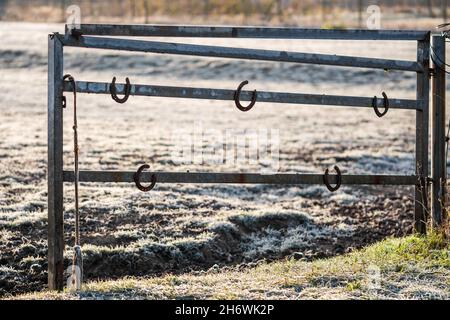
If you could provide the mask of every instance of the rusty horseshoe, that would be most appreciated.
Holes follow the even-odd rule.
[[[388,112],[389,106],[389,100],[385,92],[382,92],[384,104],[384,111],[382,112],[380,112],[377,106],[377,98],[375,95],[372,101],[372,106],[377,116],[381,118],[382,117]]]
[[[112,97],[114,101],[121,104],[125,103],[128,99],[130,95],[131,90],[131,86],[130,81],[128,77],[126,78],[126,82],[124,90],[125,91],[125,95],[123,98],[119,98],[117,95],[117,91],[115,83],[116,81],[116,77],[113,77],[112,83],[110,85],[110,92]]]
[[[335,186],[333,187],[330,185],[329,180],[329,169],[327,168],[323,177],[324,184],[325,184],[328,190],[332,192],[336,191],[340,188],[342,180],[342,177],[341,172],[338,166],[336,165],[333,167],[337,174],[337,181]]]
[[[252,98],[250,104],[246,107],[242,106],[242,105],[240,102],[240,96],[242,88],[250,82],[247,80],[246,80],[242,82],[241,83],[236,91],[234,95],[234,100],[237,108],[242,111],[245,112],[249,111],[255,105],[257,98],[257,92],[255,89],[253,92]]]
[[[148,169],[151,167],[147,164],[144,164],[138,168],[137,172],[133,174],[134,181],[138,189],[144,192],[146,192],[151,191],[154,187],[156,183],[156,175],[154,174],[152,174],[151,180],[151,184],[148,186],[143,186],[140,182],[140,177],[143,171],[143,170]]]

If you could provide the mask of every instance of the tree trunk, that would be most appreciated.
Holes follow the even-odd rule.
[[[427,4],[429,15],[430,17],[434,17],[433,9],[433,5],[432,0],[427,0]]]
[[[447,21],[447,9],[448,1],[446,0],[442,0],[442,14],[443,22],[446,23]]]
[[[283,0],[277,0],[276,3],[277,8],[276,6],[276,9],[277,15],[280,19],[283,14]]]
[[[5,15],[8,4],[8,0],[0,0],[0,19]]]
[[[363,0],[358,0],[358,22],[359,28],[362,28],[363,22]]]
[[[149,18],[150,10],[148,0],[144,0],[144,12],[145,20],[145,24],[148,24],[149,22]]]
[[[210,10],[209,6],[210,8],[209,4],[209,0],[203,0],[203,14],[204,16],[208,16],[209,14],[209,8]]]
[[[64,23],[66,16],[66,2],[65,0],[61,0],[60,2],[61,12],[61,18]]]
[[[130,15],[133,19],[135,16],[135,7],[136,5],[135,0],[130,0]]]
[[[326,18],[326,14],[327,0],[321,0],[321,5],[322,21],[322,25],[325,22]]]

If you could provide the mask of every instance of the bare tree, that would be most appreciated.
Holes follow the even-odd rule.
[[[430,17],[434,17],[433,8],[433,1],[431,0],[427,0],[427,4],[429,15]]]
[[[283,14],[283,0],[276,0],[276,13],[279,18],[281,18]]]
[[[447,22],[447,17],[448,1],[446,0],[442,0],[442,16],[444,23]]]
[[[132,18],[136,17],[135,16],[136,10],[136,1],[134,0],[130,0],[130,13]]]
[[[327,0],[321,0],[321,6],[322,20],[322,24],[326,19],[326,18],[328,2]]]
[[[66,2],[65,0],[61,0],[60,2],[61,12],[61,16],[64,21],[66,14]]]
[[[210,5],[210,1],[208,0],[203,0],[203,14],[204,16],[208,16],[209,15]]]
[[[360,28],[362,28],[363,22],[363,0],[358,0],[358,23]]]
[[[8,0],[0,0],[0,19],[5,15],[7,6],[8,6]]]
[[[144,9],[145,23],[148,24],[149,22],[149,16],[150,12],[149,1],[147,0],[143,0],[144,2]]]

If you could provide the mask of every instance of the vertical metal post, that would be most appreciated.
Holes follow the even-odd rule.
[[[431,212],[431,224],[432,228],[437,228],[442,225],[445,214],[445,196],[446,174],[446,167],[445,116],[445,92],[446,88],[445,83],[445,37],[438,35],[431,36],[431,62],[434,73],[432,81],[432,172],[432,189]]]
[[[51,290],[63,290],[63,270],[64,272],[63,259],[64,242],[63,233],[63,121],[62,98],[63,90],[62,86],[63,82],[63,47],[61,42],[53,35],[49,35],[48,48],[48,285]]]
[[[426,234],[426,220],[428,209],[428,195],[426,187],[426,179],[428,175],[428,160],[429,138],[429,52],[429,39],[422,41],[418,41],[417,50],[417,61],[423,65],[424,72],[417,72],[417,80],[416,99],[422,101],[422,110],[416,110],[416,175],[420,178],[415,188],[414,228],[417,233]]]

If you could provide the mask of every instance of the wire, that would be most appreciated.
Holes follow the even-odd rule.
[[[436,27],[437,29],[450,25],[450,23],[444,23],[440,24]]]
[[[433,61],[436,67],[441,70],[445,72],[446,74],[450,74],[450,72],[445,70],[445,68],[440,67],[436,62],[432,56],[431,58]]]
[[[433,46],[430,46],[430,48],[433,54],[432,56],[433,58],[433,55],[436,56],[437,59],[440,63],[445,65],[446,66],[450,67],[450,64],[448,64],[436,54],[435,50],[434,50]]]
[[[445,138],[446,146],[445,163],[446,172],[446,176],[447,176],[448,158],[449,145],[450,137],[450,117],[449,120],[447,131],[447,134]]]
[[[444,71],[445,73],[450,74],[450,72],[446,71],[444,66],[444,68],[443,68],[439,66],[434,59],[434,55],[439,61],[439,62],[445,66],[450,67],[450,65],[448,64],[442,59],[437,55],[436,54],[434,49],[433,46],[429,46],[432,52],[431,58],[436,67]],[[446,163],[445,165],[447,169],[448,154],[449,150],[450,134],[450,117],[449,120],[447,130],[447,134],[445,138],[446,146],[446,150],[445,155]],[[441,32],[442,36],[448,39],[450,39],[450,30],[446,30]],[[450,25],[450,23],[446,23],[439,25],[436,27],[437,29]],[[445,42],[450,42],[450,40],[445,40]]]
[[[445,138],[446,144],[446,161],[447,163],[448,155],[449,146],[450,136],[450,117],[449,120],[447,131],[446,140]],[[446,165],[447,167],[447,164]]]
[[[80,230],[79,194],[79,153],[78,136],[77,113],[77,91],[75,79],[71,75],[67,74],[63,76],[63,81],[67,80],[72,84],[73,94],[73,116],[74,152],[74,185],[75,193],[74,197],[75,201],[75,230],[74,253],[72,259],[72,266],[71,285],[77,290],[80,290],[83,276],[83,261],[81,249]]]
[[[448,64],[436,54],[434,49],[433,46],[430,46],[431,52],[432,50],[431,60],[432,60],[436,67],[448,74],[450,74],[450,72],[445,70],[445,67],[443,69],[440,65],[440,64],[448,67],[450,67],[450,64]],[[435,57],[436,57],[439,63],[438,64],[434,58]]]

